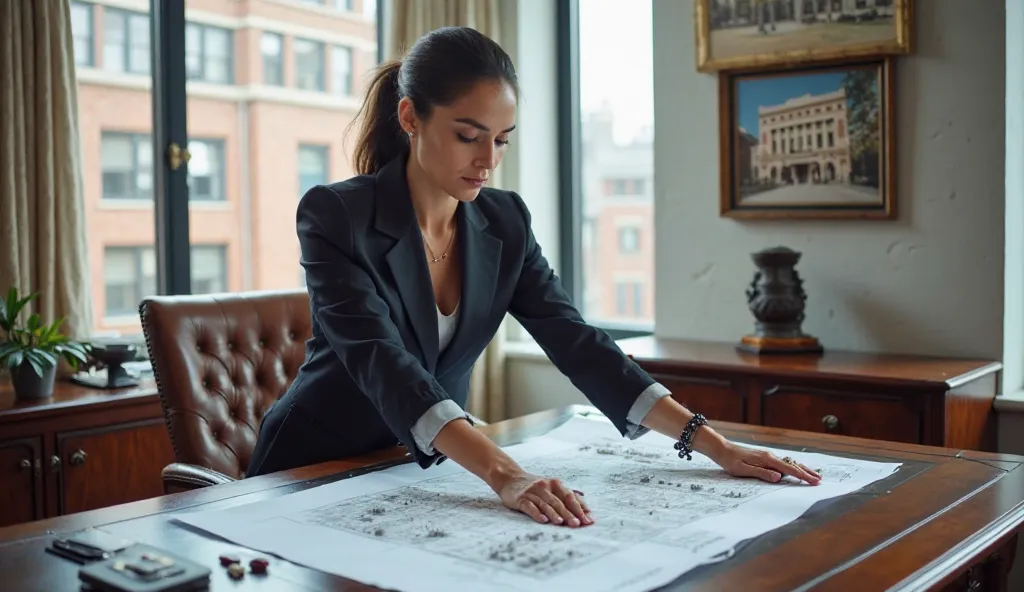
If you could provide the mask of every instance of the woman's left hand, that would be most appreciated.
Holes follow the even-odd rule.
[[[725,472],[733,476],[742,477],[751,477],[770,482],[779,482],[783,475],[789,475],[814,486],[821,482],[821,475],[805,466],[790,459],[781,459],[767,451],[752,449],[729,442],[712,459],[723,468]]]

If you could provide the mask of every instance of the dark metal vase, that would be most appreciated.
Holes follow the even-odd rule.
[[[742,351],[757,353],[814,353],[822,351],[822,347],[816,338],[805,334],[802,330],[806,297],[801,279],[795,267],[802,254],[786,247],[775,247],[755,253],[751,256],[757,268],[747,292],[748,306],[755,319],[755,333],[743,337],[738,347]]]

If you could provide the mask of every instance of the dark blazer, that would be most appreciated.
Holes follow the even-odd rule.
[[[440,455],[424,456],[412,438],[411,427],[434,404],[449,397],[465,409],[471,369],[507,314],[511,313],[536,340],[551,360],[625,435],[627,413],[642,391],[654,382],[604,332],[585,323],[546,260],[532,233],[529,213],[521,198],[513,192],[484,188],[473,202],[461,202],[457,209],[457,228],[463,265],[459,323],[449,347],[439,356],[436,306],[423,243],[411,201],[405,174],[406,153],[371,175],[362,175],[333,185],[312,187],[301,199],[297,211],[297,229],[311,302],[312,336],[306,345],[306,358],[289,389],[264,418],[247,474],[256,475],[346,457],[403,443],[422,468],[441,460]]]

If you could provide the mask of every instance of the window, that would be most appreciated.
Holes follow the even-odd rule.
[[[324,80],[325,75],[324,66],[324,44],[317,42],[296,38],[293,43],[293,49],[295,56],[295,66],[296,86],[301,89],[308,90],[323,91],[325,87]]]
[[[283,289],[297,288],[302,282],[294,220],[297,184],[321,183],[354,175],[342,132],[357,115],[355,101],[317,101],[295,87],[300,83],[323,92],[334,90],[333,45],[311,41],[337,38],[351,52],[349,90],[352,97],[364,93],[368,70],[378,64],[378,19],[363,0],[351,3],[353,13],[337,12],[335,0],[323,0],[312,10],[293,0],[268,3],[227,0],[175,0],[161,3],[161,18],[151,19],[148,0],[69,0],[77,64],[93,66],[77,68],[79,126],[83,140],[81,159],[87,252],[92,275],[93,333],[141,341],[138,302],[150,294]],[[167,167],[164,144],[172,139],[190,150],[186,176],[156,174]],[[182,51],[175,64],[163,53],[156,60],[157,36]],[[294,46],[294,35],[294,31],[308,38]]]
[[[140,302],[145,298],[157,293],[155,249],[148,246],[111,246],[104,249],[105,317],[137,317]],[[224,292],[227,288],[226,248],[222,245],[193,245],[190,250],[190,260],[192,272],[191,289],[192,294],[207,294]]]
[[[639,281],[617,281],[615,284],[615,316],[623,318],[642,318],[644,313],[643,301],[644,291],[643,283]]]
[[[639,228],[626,226],[619,228],[619,247],[620,253],[627,254],[632,254],[640,251],[640,241],[639,236],[640,232]]]
[[[94,65],[93,50],[93,12],[92,5],[79,2],[71,2],[71,20],[73,36],[74,60],[76,66],[90,66]]]
[[[281,35],[272,33],[263,33],[260,46],[261,50],[262,58],[263,80],[264,84],[275,86],[284,86],[284,81],[282,51],[283,43],[283,39]]]
[[[151,142],[148,135],[111,132],[103,132],[101,139],[102,198],[111,200],[142,199],[151,199],[153,194],[153,158]]]
[[[336,9],[342,11],[352,11],[352,0],[333,0]]]
[[[349,48],[341,46],[334,46],[332,49],[332,60],[331,65],[332,73],[331,82],[332,92],[337,95],[348,96],[352,95],[352,54]]]
[[[190,139],[189,146],[191,157],[188,164],[189,194],[190,200],[216,201],[222,201],[226,199],[225,181],[225,165],[224,142],[217,140],[204,140]]]
[[[300,145],[298,152],[299,190],[300,196],[314,186],[328,183],[328,149],[322,146]]]
[[[228,84],[233,83],[232,64],[232,32],[226,29],[192,23],[187,23],[186,28],[186,52],[185,59],[187,79],[213,83]]]
[[[562,139],[560,147],[563,177],[562,265],[559,273],[587,321],[606,327],[615,338],[652,332],[654,320],[650,306],[644,306],[644,287],[654,285],[652,239],[640,240],[640,229],[653,229],[653,57],[651,0],[639,0],[623,11],[621,0],[577,0],[560,3],[560,32],[567,36],[559,55],[564,80],[560,92]],[[626,216],[635,222],[624,226],[615,221]],[[630,257],[619,259],[615,255],[629,253]],[[627,282],[621,279],[622,274],[631,276]]]
[[[190,250],[191,272],[191,293],[196,294],[208,294],[221,293],[227,291],[227,274],[226,247],[221,245],[193,245]]]
[[[149,74],[151,57],[149,32],[150,20],[147,14],[126,11],[107,7],[104,12],[103,36],[103,68],[110,71],[123,72],[138,74]]]
[[[143,298],[156,294],[156,266],[155,253],[152,247],[135,247],[107,246],[104,252],[105,317],[129,317],[138,316],[138,307]]]

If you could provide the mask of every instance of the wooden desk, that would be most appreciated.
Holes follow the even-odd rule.
[[[691,571],[669,588],[696,590],[870,590],[897,589],[968,590],[975,580],[983,590],[1001,590],[1012,561],[1017,534],[1024,521],[1024,457],[972,452],[805,433],[764,427],[716,423],[716,427],[732,439],[783,448],[792,447],[879,460],[897,460],[906,464],[894,475],[865,490],[813,509],[796,521],[752,541],[728,561]],[[225,508],[291,493],[351,476],[352,472],[380,463],[408,462],[399,448],[348,461],[333,462],[119,506],[0,529],[0,563],[4,568],[3,584],[17,590],[76,590],[77,565],[44,552],[53,532],[68,532],[91,526],[156,546],[205,564],[213,569],[212,589],[255,590],[272,589],[366,589],[347,580],[274,558],[268,579],[249,577],[234,583],[217,563],[220,553],[238,552],[241,548],[169,521],[177,513],[187,510]],[[503,446],[547,431],[587,408],[574,406],[510,420],[480,428]]]
[[[68,514],[163,495],[160,470],[175,459],[154,384],[146,381],[138,387],[111,390],[91,389],[65,381],[57,381],[53,398],[36,401],[17,401],[9,384],[0,385],[0,526]]]
[[[618,341],[619,346],[649,373],[665,385],[682,404],[712,419],[824,433],[983,451],[996,451],[997,421],[993,406],[1002,365],[996,361],[826,350],[822,355],[758,355],[738,352],[733,344],[639,336]]]

